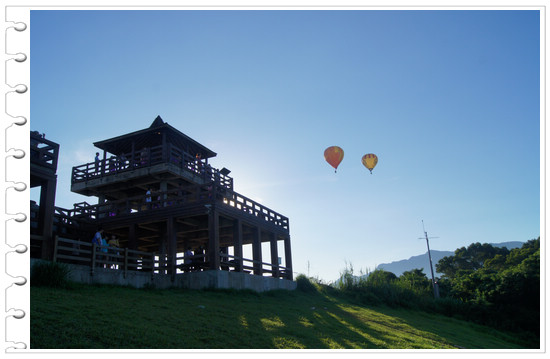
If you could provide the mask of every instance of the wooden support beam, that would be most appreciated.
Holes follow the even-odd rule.
[[[157,248],[153,251],[158,253],[159,261],[159,273],[166,274],[166,267],[170,265],[167,262],[167,251],[168,243],[167,245],[168,239],[167,240],[168,233],[168,219],[164,225],[160,230],[160,237],[156,240],[154,244],[155,244],[153,248]],[[140,248],[144,248],[143,244]],[[141,241],[144,238],[140,237]]]
[[[272,272],[272,276],[278,278],[279,276],[279,271],[278,254],[277,237],[274,233],[270,233],[269,235],[270,239],[271,258]]]
[[[261,235],[261,231],[260,227],[255,227],[253,233],[253,241],[252,245],[253,247],[253,259],[254,263],[253,266],[254,270],[253,271],[255,275],[263,275],[262,260]]]
[[[287,274],[286,279],[293,280],[292,258],[291,253],[291,247],[290,238],[291,237],[288,236],[284,237],[285,257],[285,266],[287,269]]]
[[[46,180],[42,184],[40,197],[39,220],[39,229],[43,238],[41,258],[46,259],[51,259],[53,254],[53,220],[54,216],[56,185],[56,177]]]
[[[173,280],[175,279],[176,269],[177,245],[177,237],[175,227],[174,219],[172,216],[167,219],[167,228],[166,232],[167,236],[167,247],[168,261],[169,271],[171,275]]]
[[[232,222],[234,223],[233,232],[233,236],[234,254],[236,262],[235,270],[242,273],[243,265],[243,236],[242,223],[240,219],[236,219]]]
[[[209,267],[214,270],[218,270],[220,266],[220,258],[219,254],[220,250],[219,239],[219,214],[214,205],[210,209],[209,218],[208,216],[209,224],[208,255]]]
[[[162,198],[159,199],[161,200],[160,204],[162,207],[166,207],[166,204],[167,194],[165,193],[168,189],[168,185],[167,181],[164,180],[160,182],[160,192],[162,192]]]

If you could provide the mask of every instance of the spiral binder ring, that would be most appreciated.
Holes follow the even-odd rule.
[[[25,159],[27,154],[25,150],[18,148],[7,148],[6,146],[4,156],[5,171],[4,188],[3,192],[6,204],[5,211],[6,216],[4,221],[5,231],[4,247],[6,248],[5,253],[5,274],[6,280],[4,281],[8,286],[5,290],[5,326],[4,341],[2,348],[6,351],[13,349],[27,349],[27,344],[20,341],[9,341],[8,338],[12,336],[9,330],[9,323],[11,318],[19,321],[27,317],[27,312],[21,308],[8,308],[7,299],[14,294],[14,290],[19,291],[17,287],[24,287],[28,285],[28,278],[21,275],[10,273],[8,265],[8,257],[24,255],[28,252],[29,248],[26,244],[22,243],[12,246],[8,244],[9,234],[7,227],[11,219],[14,226],[20,226],[27,221],[28,217],[25,213],[19,213],[13,214],[7,213],[7,197],[8,189],[13,189],[18,193],[22,193],[28,190],[28,184],[22,181],[7,181],[7,175],[10,170],[7,159],[11,157],[17,161]],[[17,52],[13,54],[7,53],[7,48],[5,48],[5,76],[4,80],[5,92],[5,103],[3,123],[5,124],[5,141],[8,137],[8,131],[13,125],[18,126],[23,126],[28,124],[27,117],[20,115],[15,115],[8,113],[8,94],[14,94],[11,96],[18,96],[27,93],[29,89],[27,84],[22,83],[18,83],[14,86],[8,83],[8,64],[11,62],[15,66],[19,66],[28,60],[28,55],[22,52]],[[9,34],[14,30],[18,32],[26,31],[29,26],[24,22],[5,23],[5,30],[6,46],[7,46]],[[19,307],[21,303],[17,302]]]

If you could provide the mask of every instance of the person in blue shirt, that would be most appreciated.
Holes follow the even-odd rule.
[[[99,152],[96,152],[96,155],[94,159],[95,169],[95,174],[97,175],[99,174],[100,160],[99,156]]]
[[[98,227],[97,231],[94,236],[92,240],[92,243],[98,245],[98,246],[102,245],[103,232],[104,232],[102,227]]]
[[[92,240],[92,244],[94,244],[98,247],[96,247],[96,251],[106,252],[108,248],[102,248],[106,243],[105,239],[103,237],[103,232],[104,232],[102,227],[98,227],[98,229],[94,236]],[[104,255],[99,255],[101,256],[97,256],[97,259],[102,260],[104,259]],[[100,265],[98,264],[98,266],[102,266]]]

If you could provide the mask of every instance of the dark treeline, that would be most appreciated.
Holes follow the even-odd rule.
[[[341,294],[365,304],[386,305],[393,307],[415,308],[464,319],[503,330],[513,331],[538,343],[540,328],[540,238],[526,242],[521,248],[511,250],[478,243],[457,249],[453,256],[445,257],[436,264],[437,272],[444,274],[439,278],[435,278],[438,283],[440,298],[435,299],[430,279],[423,273],[423,269],[416,269],[405,272],[399,277],[390,272],[377,270],[359,278],[353,275],[353,267],[345,268],[340,281],[335,286]]]

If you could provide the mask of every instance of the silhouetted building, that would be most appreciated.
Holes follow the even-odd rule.
[[[292,279],[292,261],[288,218],[234,191],[229,169],[215,169],[209,163],[209,159],[216,156],[214,152],[163,121],[159,115],[148,128],[94,143],[100,155],[93,161],[72,168],[71,190],[82,195],[97,197],[97,204],[77,203],[72,210],[58,210],[63,222],[73,229],[63,229],[67,237],[90,243],[96,226],[102,226],[106,232],[117,236],[122,248],[154,254],[156,272],[174,275],[182,270],[227,270]],[[43,186],[44,200],[39,204],[40,233],[47,242],[53,240],[45,234],[52,231],[53,201],[49,201],[55,193],[55,168],[51,168],[57,161],[58,144],[52,153],[46,151],[49,157],[55,157],[55,161],[47,166],[37,164],[31,168],[32,184]],[[183,254],[188,247],[194,251],[193,266],[183,265]],[[267,247],[269,253],[262,253]],[[246,259],[246,253],[252,256]],[[284,266],[280,265],[284,257]]]

